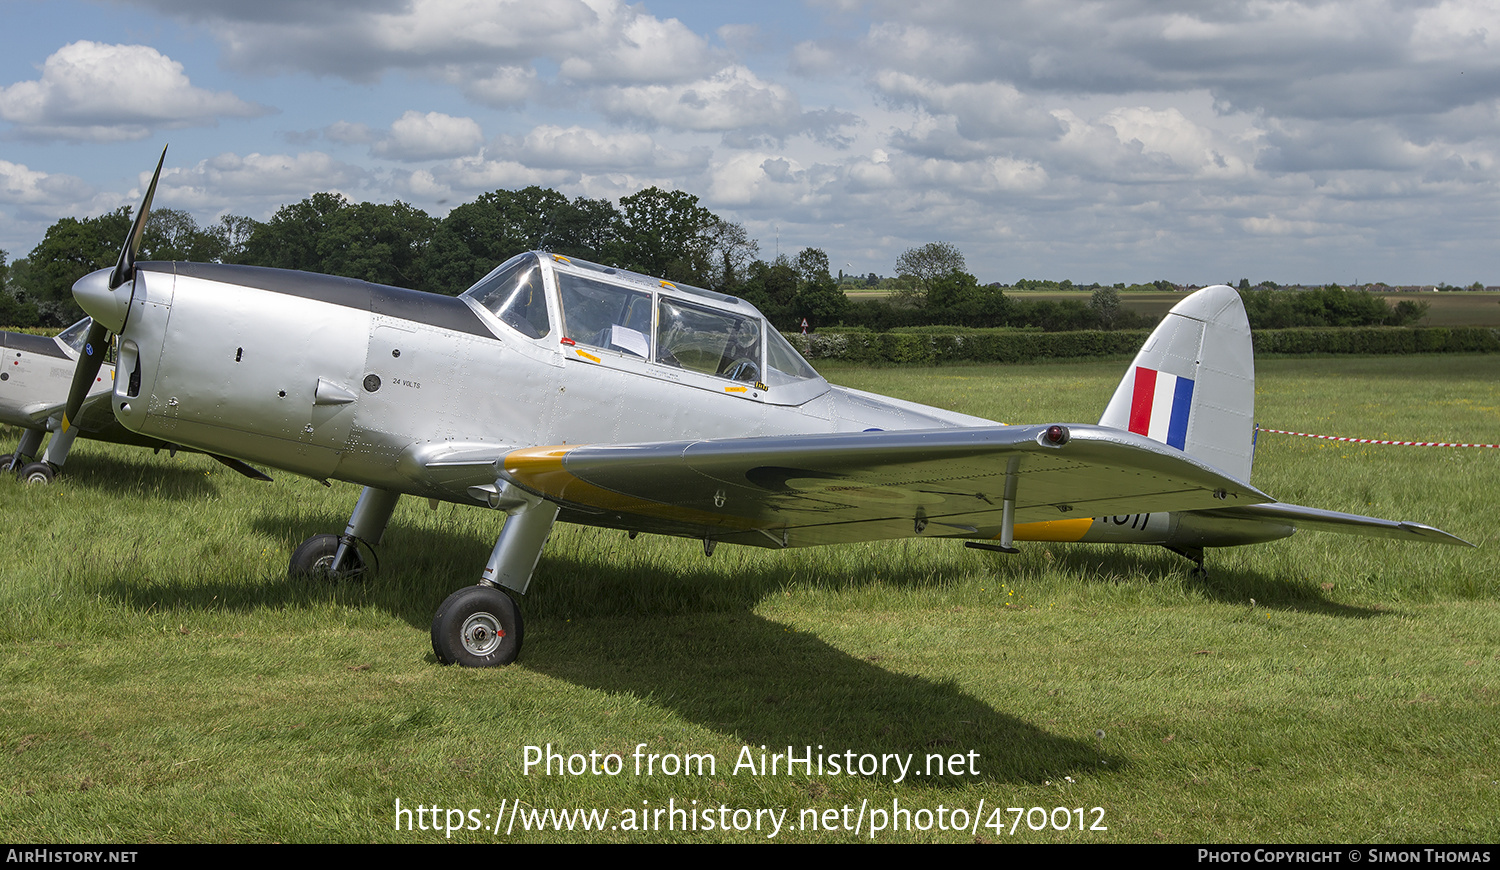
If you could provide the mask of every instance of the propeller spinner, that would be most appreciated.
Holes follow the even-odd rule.
[[[99,270],[84,277],[75,283],[73,290],[76,301],[93,319],[72,380],[62,420],[62,431],[67,432],[78,415],[103,363],[110,332],[118,333],[123,330],[133,294],[136,256],[139,250],[166,152],[165,146],[131,230],[113,270]],[[130,293],[116,292],[128,282],[133,287]]]

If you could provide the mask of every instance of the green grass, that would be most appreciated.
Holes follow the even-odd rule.
[[[1010,558],[928,539],[787,552],[723,547],[706,560],[698,543],[567,526],[555,533],[524,605],[527,643],[517,666],[485,672],[439,667],[428,648],[429,619],[441,599],[479,574],[500,520],[489,512],[404,499],[380,549],[381,572],[366,583],[322,584],[284,579],[286,557],[303,537],[342,528],[358,490],[285,476],[257,485],[207,460],[80,442],[60,483],[47,490],[0,479],[6,534],[0,565],[0,837],[15,841],[443,841],[444,832],[396,830],[395,805],[476,809],[487,830],[454,832],[463,841],[756,841],[764,832],[491,832],[485,814],[525,808],[657,809],[699,801],[698,807],[800,810],[986,808],[977,838],[990,841],[1493,842],[1500,838],[1500,588],[1492,497],[1500,451],[1350,445],[1262,434],[1255,483],[1290,502],[1430,522],[1481,545],[1475,551],[1314,534],[1210,555],[1208,578],[1190,577],[1184,560],[1160,550],[1030,544]],[[1352,436],[1500,442],[1500,357],[1266,360],[1259,367],[1257,416],[1266,427]],[[834,381],[1011,422],[1094,421],[1124,365],[1092,362],[1030,367],[826,368]],[[761,748],[976,756],[977,774],[929,777],[734,774],[740,752]],[[524,746],[549,744],[563,753],[619,754],[713,754],[714,776],[526,776]],[[1010,831],[1010,807],[1102,807],[1105,831]],[[875,841],[971,841],[973,833],[935,830],[880,832]],[[783,830],[777,840],[831,842],[872,839],[852,832]]]

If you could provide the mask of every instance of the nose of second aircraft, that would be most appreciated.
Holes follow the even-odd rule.
[[[128,281],[117,288],[111,286],[112,269],[101,269],[85,276],[73,284],[73,296],[82,309],[112,333],[120,333],[129,310],[133,287],[133,282]]]

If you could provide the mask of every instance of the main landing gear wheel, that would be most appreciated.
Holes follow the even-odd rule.
[[[55,479],[56,471],[51,465],[45,462],[34,462],[23,467],[19,473],[19,479],[23,482],[29,484],[49,484]]]
[[[514,600],[500,589],[486,585],[476,585],[459,590],[447,598],[438,609],[432,624],[431,634],[434,653],[442,664],[458,664],[468,667],[491,667],[507,665],[516,660],[522,644],[523,628],[520,612]]]
[[[315,577],[335,579],[363,574],[366,566],[356,547],[351,547],[346,554],[342,569],[337,572],[332,570],[334,560],[340,545],[340,536],[329,534],[320,534],[307,539],[292,554],[287,575],[294,577]]]

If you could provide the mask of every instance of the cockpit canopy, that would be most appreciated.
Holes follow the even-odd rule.
[[[636,358],[650,364],[644,373],[661,375],[665,369],[677,369],[714,379],[745,384],[775,404],[799,404],[827,390],[828,385],[754,306],[734,297],[554,254],[531,252],[510,258],[462,294],[511,329],[529,339],[605,351],[621,358]]]

